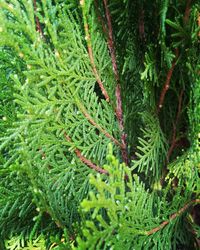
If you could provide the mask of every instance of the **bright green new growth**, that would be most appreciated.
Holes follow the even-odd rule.
[[[189,249],[198,249],[197,239],[200,234],[197,212],[200,189],[199,179],[200,164],[200,95],[199,22],[200,4],[196,1],[174,1],[158,0],[154,1],[128,0],[103,1],[97,0],[38,0],[0,0],[0,151],[0,249],[118,249]]]
[[[88,220],[83,224],[82,237],[77,239],[78,243],[78,249],[132,249],[133,246],[136,249],[171,249],[171,247],[176,247],[177,242],[186,242],[188,236],[184,235],[184,227],[182,232],[177,232],[175,235],[171,233],[177,228],[183,226],[183,218],[184,210],[179,214],[177,213],[175,217],[170,219],[170,215],[174,214],[179,208],[184,207],[185,203],[191,195],[187,190],[180,200],[181,186],[177,188],[172,201],[169,201],[167,197],[171,195],[170,187],[167,187],[165,190],[155,191],[146,190],[145,186],[139,179],[137,175],[132,175],[130,168],[120,163],[112,154],[112,148],[107,157],[109,164],[104,166],[109,171],[109,177],[105,179],[102,175],[90,176],[90,182],[97,191],[95,195],[94,192],[89,193],[89,198],[81,203],[84,212],[90,212],[89,216],[92,220]],[[166,221],[166,226],[161,226],[164,220]],[[161,225],[160,231],[158,225]],[[125,178],[128,181],[124,182]]]

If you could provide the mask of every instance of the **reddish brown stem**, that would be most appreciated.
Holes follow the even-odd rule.
[[[94,60],[93,51],[91,46],[91,42],[89,43],[88,44],[88,52],[90,60],[92,67],[93,72],[95,76],[97,83],[98,83],[103,95],[104,95],[105,98],[108,103],[110,100],[109,96],[106,90],[100,77],[95,64]],[[90,38],[88,25],[85,25],[86,35],[87,33],[86,38],[91,41],[91,38]]]
[[[188,0],[186,6],[184,18],[184,23],[186,24],[187,23],[189,19],[190,11],[191,7],[190,9],[191,1],[192,0]]]
[[[103,128],[98,124],[97,124],[88,112],[85,107],[79,100],[78,98],[77,101],[77,105],[80,110],[87,120],[96,128],[101,132],[108,138],[112,140],[116,145],[122,148],[124,148],[124,145],[121,143],[110,134]]]
[[[97,14],[97,16],[98,20],[102,27],[103,32],[105,35],[108,40],[108,34],[107,29],[101,15],[99,11],[98,2],[97,0],[94,0],[95,7]]]
[[[35,13],[36,26],[36,30],[42,35],[44,34],[42,34],[42,30],[38,17],[36,15],[37,9],[37,5],[36,1],[38,0],[33,0],[34,9]]]
[[[174,70],[179,53],[178,49],[176,47],[176,51],[175,52],[176,56],[172,64],[172,66],[169,71],[168,71],[166,80],[162,90],[161,93],[157,109],[158,114],[163,106],[164,100],[166,93],[168,90],[170,86],[170,82],[171,80],[172,74]],[[188,22],[191,8],[191,0],[188,0],[186,6],[184,18],[184,23],[186,24]]]
[[[121,85],[117,84],[116,91],[116,95],[117,103],[116,114],[119,124],[120,129],[122,132],[121,137],[121,141],[123,146],[121,151],[122,153],[122,157],[125,163],[128,165],[127,147],[126,142],[126,134],[124,132],[123,115],[122,110],[121,95],[120,86]]]
[[[167,74],[166,80],[164,85],[162,89],[159,101],[157,109],[158,114],[163,106],[164,101],[165,97],[166,94],[170,86],[170,83],[171,79],[176,63],[178,56],[179,52],[178,54],[178,50],[177,48],[175,52],[176,56],[172,64],[172,65]]]
[[[82,7],[83,19],[84,23],[85,35],[86,35],[85,37],[87,44],[88,53],[93,72],[97,82],[107,102],[111,101],[110,100],[109,96],[107,92],[99,75],[99,73],[96,67],[93,53],[91,37],[90,35],[88,23],[87,16],[85,10],[85,0],[80,0],[80,4]]]
[[[170,82],[175,65],[178,57],[179,53],[178,49],[176,49],[176,56],[173,63],[171,68],[168,72],[166,81],[161,92],[159,103],[157,109],[157,113],[159,113],[163,105],[164,100],[166,93],[169,88],[170,84]],[[176,129],[177,125],[173,124],[173,132],[171,145],[168,151],[166,160],[166,164],[169,162],[169,159],[173,151],[175,146],[177,145],[176,134]],[[190,13],[190,9],[191,0],[188,0],[186,6],[184,18],[185,25],[188,22]],[[180,111],[182,102],[182,98],[183,92],[179,97],[179,105],[178,107],[177,118],[176,117],[177,123],[180,115]],[[161,179],[161,183],[164,183],[164,179],[166,175],[167,172],[166,165],[163,171],[163,175]]]
[[[177,140],[176,135],[177,137],[177,127],[181,113],[182,102],[183,94],[184,93],[183,89],[182,89],[179,96],[178,101],[178,108],[177,112],[176,119],[173,125],[173,131],[171,143],[170,143],[171,145],[168,151],[167,156],[167,162],[168,164],[171,155],[176,145]]]
[[[196,203],[200,203],[200,199],[196,199],[194,200],[193,200],[188,203],[177,212],[171,215],[169,219],[170,220],[167,220],[163,222],[157,227],[154,228],[150,230],[145,234],[150,235],[151,235],[159,231],[165,227],[167,225],[173,220],[175,219],[183,213],[191,206]]]
[[[82,155],[81,151],[77,149],[74,150],[77,156],[81,161],[92,169],[93,169],[98,172],[102,174],[107,174],[109,173],[105,170],[101,168],[93,163],[88,159]]]
[[[107,0],[103,0],[104,2],[105,9],[107,22],[108,30],[108,46],[110,51],[111,57],[113,68],[114,73],[117,84],[119,83],[119,77],[117,65],[115,51],[113,35],[112,25],[110,12],[108,8]]]
[[[75,148],[74,151],[78,158],[86,165],[92,169],[102,174],[108,174],[108,170],[107,172],[105,169],[103,169],[97,165],[96,165],[88,159],[82,155],[81,151],[79,149]],[[71,138],[65,133],[64,132],[65,139],[70,142],[71,142]]]
[[[122,147],[120,148],[124,149],[124,145],[125,144],[121,143],[110,134],[104,129],[94,121],[90,115],[84,110],[82,110],[83,113],[87,120],[95,127],[100,131],[108,138],[112,140],[116,145]]]
[[[124,149],[122,149],[122,157],[125,163],[128,165],[127,145],[126,144],[126,135],[124,132],[124,127],[123,114],[121,96],[121,92],[119,80],[119,76],[116,58],[114,43],[112,25],[110,11],[109,12],[107,0],[103,0],[104,2],[105,12],[107,21],[108,31],[108,47],[110,52],[113,69],[114,74],[116,82],[116,92],[115,90],[116,98],[116,114],[121,132],[121,141],[124,147]]]

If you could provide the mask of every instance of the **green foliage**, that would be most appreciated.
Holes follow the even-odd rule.
[[[100,103],[94,89],[96,84],[84,44],[84,38],[78,25],[80,21],[70,14],[63,12],[62,6],[54,5],[49,1],[42,1],[40,8],[44,11],[44,15],[40,17],[41,24],[46,24],[43,38],[35,30],[35,23],[33,15],[33,7],[31,1],[21,3],[14,1],[7,4],[4,0],[1,4],[1,18],[6,19],[8,11],[12,18],[6,22],[2,20],[2,28],[5,32],[2,37],[1,42],[5,41],[9,31],[12,35],[9,40],[22,58],[27,67],[23,72],[23,80],[16,75],[12,76],[15,83],[15,98],[22,111],[18,114],[19,120],[8,136],[2,139],[2,147],[14,139],[16,143],[16,156],[31,181],[36,204],[43,211],[48,211],[57,223],[63,226],[70,225],[72,221],[76,220],[77,215],[76,210],[77,204],[87,192],[88,186],[87,177],[89,170],[78,158],[74,157],[73,148],[81,149],[83,155],[93,160],[97,164],[103,164],[107,144],[109,140],[104,133],[116,134],[117,128],[111,108],[103,99]],[[112,83],[112,79],[107,60],[102,61],[101,53],[108,57],[104,39],[99,35],[94,41],[95,57],[101,69],[100,73],[107,78],[103,81]],[[96,124],[96,128],[90,123],[91,118]],[[57,15],[57,23],[52,23]],[[67,141],[65,134],[72,139]],[[107,86],[113,91],[112,84]],[[59,202],[60,207],[56,206]],[[67,19],[67,25],[64,24]]]
[[[159,122],[156,118],[152,116],[148,113],[143,113],[142,115],[143,121],[145,128],[141,128],[142,133],[143,133],[142,137],[139,137],[138,141],[137,152],[136,150],[137,161],[136,159],[133,163],[134,170],[137,167],[139,172],[144,172],[145,176],[147,177],[149,172],[150,174],[151,172],[150,178],[154,178],[157,180],[160,178],[161,174],[162,166],[164,163],[166,152],[166,144],[164,136],[160,128]]]
[[[7,48],[2,48],[1,46],[0,51],[0,59],[1,63],[0,68],[0,117],[0,136],[3,137],[6,133],[6,129],[9,128],[16,119],[16,112],[17,106],[14,104],[13,99],[14,101],[13,92],[14,90],[13,85],[13,81],[11,81],[10,77],[11,75],[20,71],[20,67],[23,67],[22,61],[21,63],[19,59],[13,52]],[[0,164],[4,163],[0,159]],[[4,152],[4,157],[6,153],[7,152]]]
[[[155,1],[127,0],[104,1],[96,0],[56,0],[0,0],[0,249],[33,249],[159,249],[198,249],[199,226],[196,213],[200,190],[199,178],[200,170],[200,95],[199,22],[200,5],[198,1],[179,1],[159,0]]]
[[[141,79],[144,80],[144,79],[152,81],[156,83],[157,83],[158,78],[157,76],[156,63],[156,59],[154,57],[153,50],[152,52],[153,48],[149,47],[149,53],[146,53],[145,56],[145,64],[144,62],[145,67],[145,71],[142,73],[141,74]]]
[[[37,239],[32,242],[29,242],[26,248],[26,244],[25,242],[21,243],[18,237],[13,237],[12,239],[8,241],[6,245],[6,249],[12,250],[16,249],[33,250],[44,250],[46,249],[45,244],[45,243],[44,239]]]
[[[86,216],[86,220],[82,227],[82,231],[83,235],[77,239],[79,249],[132,249],[133,245],[135,249],[167,249],[175,249],[176,243],[180,240],[187,243],[186,238],[193,237],[180,229],[182,222],[182,218],[177,215],[175,218],[171,219],[170,223],[156,232],[150,232],[164,221],[168,221],[169,217],[174,211],[178,211],[190,198],[191,194],[186,190],[180,200],[181,186],[177,188],[172,201],[169,201],[167,197],[171,195],[171,190],[167,188],[160,193],[156,192],[150,192],[146,190],[145,186],[136,175],[132,175],[130,168],[120,163],[112,154],[111,149],[107,158],[109,163],[105,167],[109,173],[109,177],[105,179],[102,175],[90,176],[90,182],[94,187],[98,191],[89,193],[89,198],[81,203],[82,209]]]

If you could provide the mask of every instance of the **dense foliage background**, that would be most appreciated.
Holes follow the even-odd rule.
[[[200,185],[199,177],[200,165],[200,37],[200,1],[157,0],[153,1],[137,0],[80,0],[0,0],[0,188],[0,249],[139,249],[199,249],[200,225],[199,203]]]

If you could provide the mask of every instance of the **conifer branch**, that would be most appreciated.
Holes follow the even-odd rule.
[[[196,157],[198,153],[199,121],[199,62],[200,14],[198,4],[191,0],[173,2],[166,0],[150,4],[126,0],[77,0],[65,1],[43,0],[0,0],[0,57],[3,65],[0,69],[1,106],[0,111],[0,164],[4,167],[0,173],[0,245],[5,248],[7,244],[14,249],[17,242],[23,240],[28,249],[34,244],[43,249],[52,240],[51,248],[73,245],[75,249],[102,249],[106,246],[113,248],[143,248],[152,249],[157,247],[164,248],[167,242],[169,248],[198,248],[196,227],[199,219],[200,196],[197,192],[199,177],[191,172],[198,172],[198,163]],[[127,89],[122,79],[143,82],[138,71],[144,60],[136,55],[139,48],[142,54],[149,50],[144,76],[152,82],[156,83],[159,76],[163,76],[156,101],[154,94],[157,84],[129,84]],[[129,162],[125,130],[129,135],[129,141],[136,141],[137,156],[132,163]],[[144,105],[144,96],[146,105],[156,102],[157,117],[153,116],[150,108],[138,120],[136,116]],[[179,150],[187,144],[193,157],[189,157]],[[164,69],[157,67],[163,59],[158,56],[164,52],[165,64],[170,65]],[[182,228],[183,222],[192,216],[190,228]],[[185,130],[190,131],[190,143],[181,135]],[[160,125],[158,117],[165,120],[169,117],[173,117],[170,122]],[[181,82],[175,84],[181,76],[187,84],[187,92]],[[114,145],[115,158],[111,147],[106,151],[108,141]],[[177,155],[181,155],[171,165],[169,170],[168,165]],[[48,42],[42,45],[37,37]],[[84,21],[79,20],[81,10]],[[166,34],[174,41],[170,44]],[[63,145],[59,143],[59,130]],[[135,109],[126,108],[130,103]],[[148,29],[148,41],[144,36]],[[174,93],[176,93],[175,104],[170,106],[174,101]],[[120,75],[122,67],[125,78]],[[170,107],[164,108],[166,102]],[[183,56],[186,48],[187,56]],[[124,53],[118,53],[122,48]],[[166,143],[168,134],[168,149]],[[179,179],[183,185],[178,185]],[[159,35],[155,37],[159,29]],[[121,222],[119,226],[119,214]]]
[[[82,162],[90,168],[102,174],[108,174],[108,172],[97,165],[96,165],[91,161],[82,155],[81,151],[79,149],[75,148],[74,151],[77,156],[81,161]],[[71,142],[71,138],[65,133],[64,132],[65,139],[69,142]]]
[[[36,29],[43,37],[42,29],[38,18],[36,14],[37,10],[37,5],[36,1],[38,0],[33,0],[34,9],[35,13],[36,28]]]
[[[157,112],[158,114],[163,106],[164,101],[165,97],[166,94],[170,86],[170,83],[171,79],[176,63],[176,62],[178,58],[179,53],[177,48],[176,47],[175,53],[176,55],[171,67],[168,72],[167,75],[166,80],[164,84],[161,92],[159,101],[157,109]]]
[[[107,92],[99,75],[99,73],[97,69],[95,64],[93,52],[91,38],[89,30],[89,27],[86,14],[85,11],[85,0],[81,0],[80,3],[81,7],[82,5],[83,20],[84,22],[85,36],[86,34],[85,39],[87,44],[88,52],[89,57],[93,72],[97,82],[101,90],[103,95],[108,103],[110,100],[109,96]]]
[[[116,82],[116,92],[115,90],[116,98],[116,114],[121,132],[121,140],[124,147],[124,148],[122,151],[122,157],[125,163],[128,164],[127,146],[126,143],[126,135],[124,131],[123,111],[122,109],[121,90],[119,80],[119,76],[117,64],[115,49],[113,35],[112,25],[110,12],[108,6],[107,0],[103,0],[104,2],[105,11],[106,15],[108,30],[108,46],[110,53],[112,62],[113,70]]]
[[[89,114],[85,111],[83,111],[83,113],[87,120],[95,127],[104,134],[107,138],[111,139],[114,143],[122,148],[124,148],[124,145],[122,144],[116,139],[111,135],[104,129],[94,121],[90,115],[91,114]]]
[[[190,207],[194,204],[196,203],[200,203],[200,199],[196,199],[194,200],[193,200],[186,204],[179,210],[175,213],[170,216],[169,220],[167,220],[161,223],[159,226],[152,229],[146,232],[147,235],[151,235],[159,231],[165,227],[167,225],[173,220],[175,219],[183,213]]]
[[[166,80],[162,90],[161,93],[157,109],[157,112],[158,114],[163,106],[164,100],[166,93],[168,90],[170,86],[170,83],[171,79],[176,63],[176,62],[178,58],[179,53],[178,48],[176,48],[175,53],[175,58],[172,64],[172,66],[169,71],[168,71]],[[191,8],[190,9],[191,1],[192,0],[188,0],[186,6],[184,17],[183,20],[184,18],[184,23],[186,24],[188,22]]]
[[[124,149],[124,145],[121,143],[116,139],[109,133],[103,128],[98,124],[97,124],[91,116],[87,111],[87,110],[83,104],[77,99],[76,100],[77,106],[78,106],[80,110],[88,121],[96,128],[101,132],[108,138],[112,140],[116,145],[123,149]]]
[[[119,84],[119,77],[117,64],[115,51],[113,35],[112,25],[110,12],[108,8],[107,0],[103,0],[104,2],[105,9],[107,22],[108,30],[108,45],[110,52],[113,68],[114,75],[116,80],[117,84]]]

